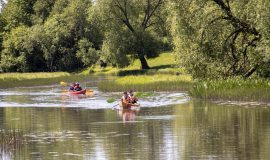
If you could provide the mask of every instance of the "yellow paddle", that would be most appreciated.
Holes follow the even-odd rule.
[[[66,86],[69,85],[65,82],[61,81],[60,84],[62,86]]]

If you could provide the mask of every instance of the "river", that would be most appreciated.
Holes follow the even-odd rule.
[[[74,160],[89,159],[159,159],[229,159],[270,159],[270,107],[261,105],[245,105],[212,103],[198,100],[193,100],[184,93],[156,93],[152,96],[140,99],[141,107],[125,111],[111,108],[118,103],[106,103],[107,98],[119,99],[121,93],[102,93],[94,86],[89,85],[94,91],[94,95],[82,96],[72,96],[68,94],[60,87],[56,85],[54,86],[25,87],[0,90],[0,158],[7,160],[12,159],[70,159]]]

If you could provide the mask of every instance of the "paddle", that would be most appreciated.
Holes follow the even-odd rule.
[[[68,86],[68,84],[66,82],[62,81],[60,83],[61,86]]]

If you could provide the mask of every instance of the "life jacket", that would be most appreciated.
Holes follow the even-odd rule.
[[[74,90],[74,87],[72,86],[70,86],[69,90]]]
[[[122,98],[121,98],[123,102],[128,103],[129,103],[129,96],[128,95],[126,96],[122,96]]]
[[[74,90],[79,91],[83,89],[79,86],[75,86],[74,89]]]

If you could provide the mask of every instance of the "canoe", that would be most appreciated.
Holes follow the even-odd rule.
[[[69,94],[77,95],[80,94],[86,94],[86,89],[79,91],[69,91]]]
[[[119,104],[119,106],[125,109],[128,109],[132,107],[133,106],[139,106],[139,104],[125,103],[124,103],[120,101]]]

